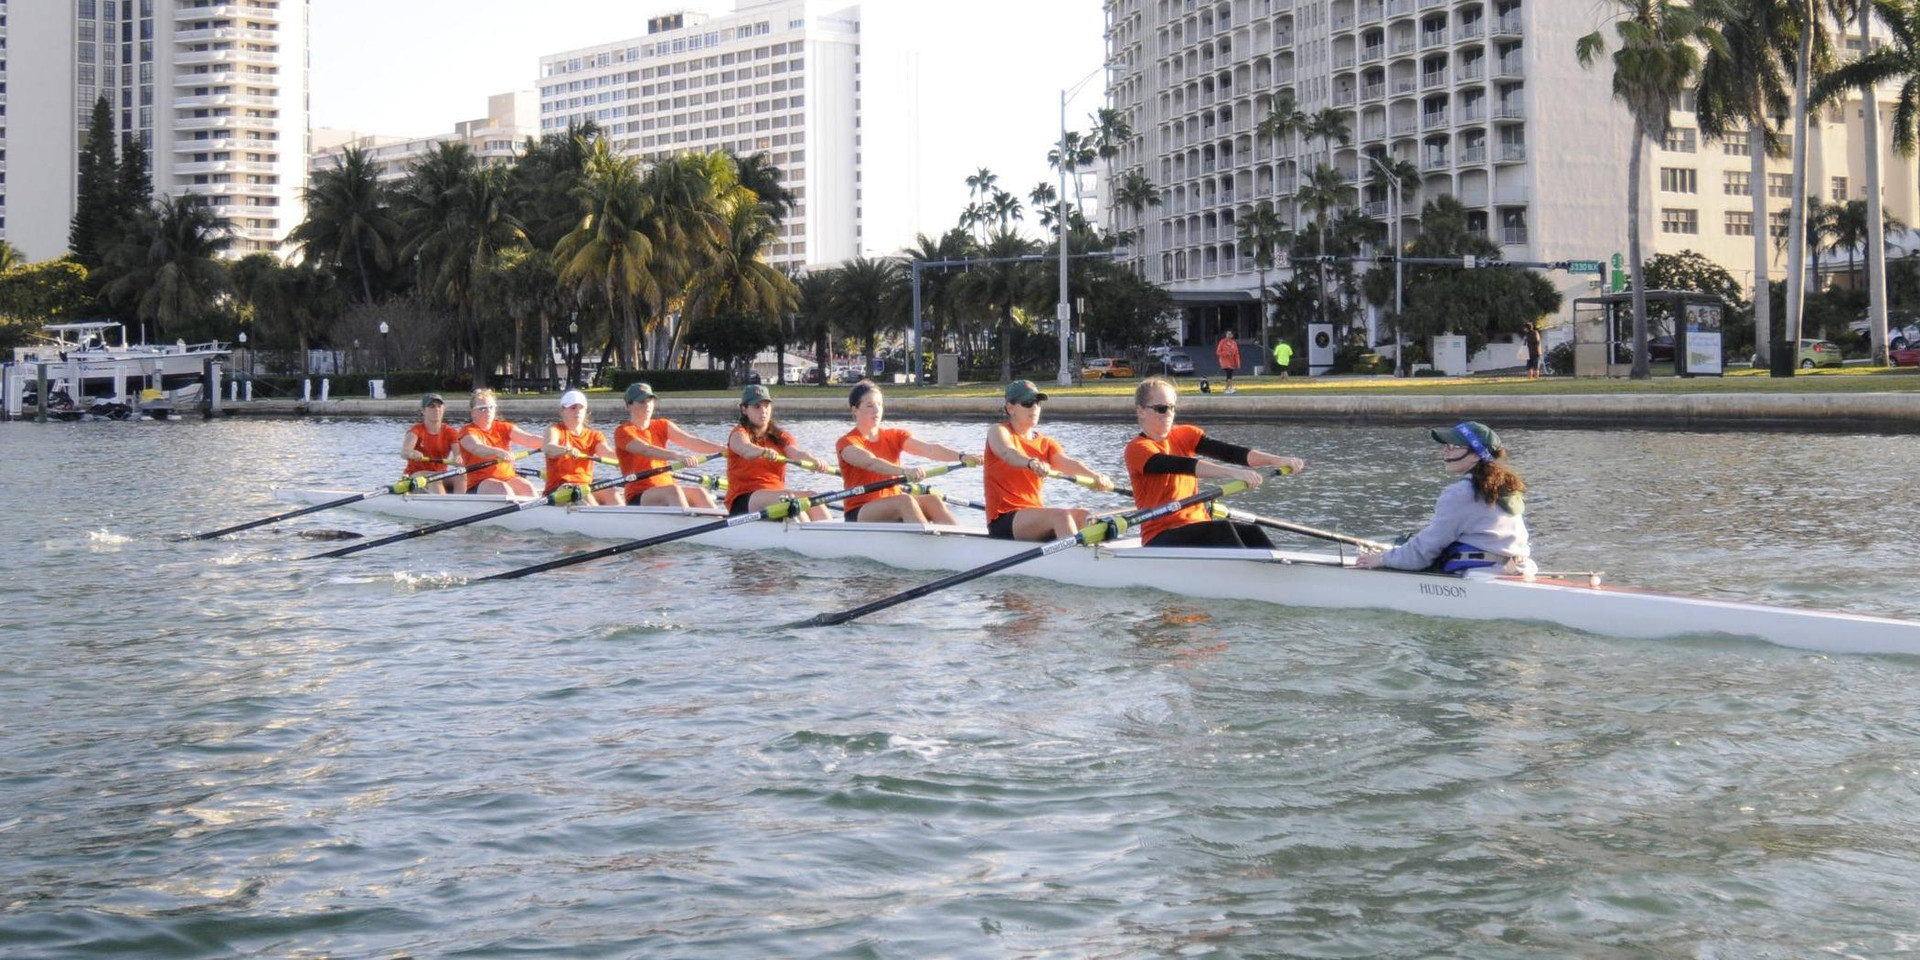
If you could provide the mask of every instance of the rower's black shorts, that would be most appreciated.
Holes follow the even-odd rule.
[[[738,494],[728,499],[728,516],[734,516],[743,515],[750,512],[749,507],[752,491]]]
[[[1160,533],[1147,545],[1157,547],[1215,547],[1272,549],[1273,545],[1263,529],[1257,525],[1226,520],[1212,520],[1187,524]]]
[[[1018,511],[1009,511],[994,518],[987,524],[987,533],[990,538],[1009,540],[1016,539],[1013,529],[1014,519]]]

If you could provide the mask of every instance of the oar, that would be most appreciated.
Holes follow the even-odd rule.
[[[1307,526],[1292,522],[1264,516],[1237,509],[1227,510],[1225,518],[1300,535],[1354,546],[1373,551],[1384,551],[1390,546],[1373,540]],[[1092,479],[1050,471],[1050,478],[1068,480],[1090,489],[1096,485]],[[1117,495],[1132,496],[1132,491],[1123,487],[1116,487],[1112,492]]]
[[[756,512],[728,517],[691,527],[544,562],[480,578],[484,580],[518,579],[536,573],[571,566],[762,520],[777,520],[805,511],[816,505],[822,505],[908,483],[906,477],[891,477],[876,482],[812,497],[788,497]],[[928,470],[929,477],[957,468],[961,464],[944,464]]]
[[[576,485],[569,484],[556,488],[553,492],[541,497],[468,516],[442,522],[311,556],[303,559],[314,559],[340,557],[386,545],[480,522],[485,520],[550,504],[570,502],[582,493]],[[673,464],[591,483],[585,492],[591,492],[636,481],[675,469]]]
[[[388,494],[404,494],[424,489],[432,483],[469,473],[496,464],[497,460],[486,460],[470,465],[431,474],[414,474],[379,489],[207,532],[180,536],[176,540],[207,540],[289,519],[359,502]],[[520,451],[513,459],[526,456],[530,451]]]
[[[1093,522],[1072,536],[1058,539],[969,570],[958,573],[846,611],[818,615],[797,625],[802,626],[827,626],[840,624],[908,601],[1076,546],[1087,545],[1118,537],[1132,525],[1160,517],[1246,489],[1251,484],[1242,480],[1231,480],[1216,488],[1204,489],[1192,495],[1154,507],[1136,510]]]

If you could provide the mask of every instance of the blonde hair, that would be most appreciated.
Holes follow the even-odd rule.
[[[1134,397],[1135,407],[1142,407],[1146,405],[1146,401],[1152,390],[1156,387],[1166,387],[1169,393],[1177,396],[1177,389],[1173,383],[1164,377],[1155,376],[1144,379],[1137,385]]]
[[[489,402],[497,404],[496,394],[494,390],[486,388],[480,388],[472,391],[470,402],[470,408],[477,406],[484,402]]]

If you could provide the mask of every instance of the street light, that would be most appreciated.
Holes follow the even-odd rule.
[[[246,345],[248,341],[248,334],[242,329],[237,336],[237,341],[241,348],[246,354],[248,379],[249,383],[248,390],[251,391],[251,386],[250,382],[252,378],[253,366],[253,360],[251,351],[246,349]]]
[[[1069,352],[1071,311],[1068,264],[1068,219],[1066,215],[1066,171],[1073,158],[1069,156],[1066,122],[1066,106],[1069,98],[1077,93],[1088,83],[1116,64],[1115,59],[1110,59],[1068,88],[1062,88],[1060,100],[1059,183],[1058,214],[1056,223],[1059,234],[1059,297],[1056,308],[1057,330],[1059,338],[1059,368],[1056,382],[1062,386],[1072,385],[1072,376]],[[1076,184],[1078,175],[1076,166]]]
[[[382,339],[383,371],[383,383],[390,379],[390,357],[388,336],[390,329],[387,322],[383,321],[378,324],[378,330]]]
[[[1404,248],[1400,240],[1402,229],[1402,219],[1399,209],[1399,182],[1377,155],[1367,154],[1370,161],[1383,176],[1388,189],[1389,215],[1391,220],[1389,241],[1394,247],[1395,296],[1393,324],[1396,344],[1395,373],[1396,377],[1404,376],[1404,345],[1402,335],[1403,263]]]
[[[568,380],[570,385],[579,382],[579,373],[578,369],[580,358],[579,329],[577,321],[577,310],[570,314],[569,328],[571,343],[571,356],[569,361]]]

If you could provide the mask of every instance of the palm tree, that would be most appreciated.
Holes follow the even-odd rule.
[[[1309,123],[1309,117],[1298,106],[1291,93],[1282,93],[1273,100],[1266,115],[1257,123],[1256,132],[1259,137],[1272,141],[1277,145],[1282,138],[1292,137],[1297,138]],[[1292,194],[1297,191],[1299,184],[1299,155],[1297,141],[1293,162],[1294,184],[1285,193]],[[1276,163],[1275,187],[1277,196],[1279,181]],[[1298,207],[1296,202],[1294,224],[1298,224]]]
[[[933,272],[923,272],[921,279],[923,291],[922,302],[926,315],[927,336],[935,346],[936,351],[945,345],[949,324],[960,320],[956,295],[960,274],[941,269]],[[915,244],[906,251],[908,259],[926,262],[952,261],[969,259],[978,252],[972,239],[964,230],[956,228],[946,232],[936,241],[923,234],[917,236]]]
[[[1117,207],[1130,212],[1135,225],[1132,229],[1116,232],[1123,238],[1132,237],[1146,208],[1163,204],[1159,191],[1140,169],[1127,171],[1113,190],[1113,198]],[[1145,230],[1139,230],[1139,238],[1144,248]],[[1138,256],[1144,257],[1145,252],[1143,248]]]
[[[752,192],[743,190],[734,178],[734,166],[723,153],[677,155],[655,164],[641,180],[641,191],[649,198],[651,215],[644,222],[656,252],[650,263],[659,297],[650,301],[645,330],[651,333],[652,346],[648,354],[656,365],[666,366],[675,355],[685,324],[673,328],[661,322],[683,305],[689,281],[702,262],[715,255],[724,238],[728,213],[737,202],[752,202]]]
[[[1263,200],[1237,222],[1237,237],[1239,249],[1244,253],[1250,252],[1257,270],[1260,300],[1259,309],[1259,332],[1263,358],[1272,356],[1268,337],[1269,315],[1267,304],[1267,274],[1274,266],[1277,251],[1290,242],[1290,234],[1281,222],[1270,201]]]
[[[511,170],[498,166],[475,166],[444,209],[444,218],[414,235],[408,251],[417,257],[422,289],[453,306],[466,337],[466,347],[472,359],[475,387],[484,386],[491,366],[482,320],[488,306],[481,294],[497,284],[496,274],[505,269],[501,254],[529,246],[523,225],[510,212]]]
[[[989,205],[1001,230],[1010,229],[1011,223],[1022,219],[1023,210],[1019,198],[1006,191],[996,189]]]
[[[213,212],[206,195],[188,193],[162,198],[134,215],[130,233],[110,249],[102,272],[107,277],[101,290],[109,303],[132,306],[140,322],[152,321],[155,340],[164,339],[167,330],[196,318],[229,286],[227,267],[219,255],[232,242],[227,228]]]
[[[1791,66],[1795,32],[1788,6],[1794,0],[1721,0],[1723,16],[1718,19],[1725,45],[1707,51],[1700,68],[1697,119],[1703,137],[1723,141],[1737,131],[1745,131],[1749,161],[1748,187],[1753,228],[1753,302],[1757,354],[1764,362],[1770,351],[1772,332],[1766,179],[1766,158],[1783,156],[1783,146],[1769,118],[1783,116],[1790,112]]]
[[[1827,207],[1827,223],[1831,231],[1831,250],[1837,252],[1845,250],[1848,260],[1849,287],[1858,290],[1861,285],[1856,268],[1856,250],[1867,254],[1876,238],[1883,238],[1889,232],[1899,233],[1908,227],[1899,217],[1883,211],[1879,231],[1873,230],[1868,202],[1861,200],[1852,200]],[[1868,284],[1874,281],[1871,258],[1867,256]]]
[[[866,369],[872,370],[878,340],[882,335],[898,328],[903,314],[902,302],[907,292],[901,264],[896,259],[855,257],[836,271],[830,302],[840,329],[862,343]]]
[[[745,319],[772,325],[797,305],[798,291],[786,274],[766,263],[765,253],[778,238],[779,227],[762,201],[738,204],[730,211],[725,239],[693,275],[686,311],[690,321],[703,316]]]
[[[1031,264],[1012,262],[984,264],[965,275],[964,296],[994,318],[1001,338],[1001,380],[1012,380],[1011,348],[1015,306],[1026,302],[1032,289]],[[991,237],[980,253],[983,258],[1007,261],[1037,253],[1040,246],[1007,230]]]
[[[784,174],[772,161],[767,152],[759,152],[743,158],[735,158],[736,178],[739,184],[752,192],[767,207],[775,226],[783,224],[791,211],[796,207],[799,198],[783,185]]]
[[[1047,164],[1058,171],[1064,167],[1064,172],[1072,184],[1076,207],[1084,216],[1084,201],[1080,176],[1080,170],[1093,164],[1098,157],[1091,138],[1076,131],[1065,131],[1062,142],[1051,148],[1047,155]]]
[[[1878,50],[1863,42],[1863,48],[1872,52],[1832,73],[1822,85],[1822,89],[1856,87],[1862,90],[1864,104],[1877,103],[1871,91],[1879,83],[1898,83],[1892,133],[1894,146],[1904,158],[1916,155],[1916,126],[1920,126],[1920,0],[1875,0],[1870,6],[1885,25],[1891,42]],[[1885,363],[1886,347],[1884,237],[1868,239],[1870,296],[1880,298],[1873,304],[1870,331],[1875,364]],[[1876,141],[1868,145],[1869,170],[1866,186],[1869,203],[1877,203],[1880,195]],[[1877,136],[1877,110],[1866,110],[1862,120],[1873,119],[1869,134]],[[1865,28],[1868,6],[1864,4],[1860,14]],[[1878,220],[1869,209],[1867,219],[1870,224]]]
[[[1806,193],[1806,143],[1811,116],[1810,97],[1815,76],[1828,72],[1832,54],[1826,19],[1829,15],[1841,21],[1849,19],[1856,0],[1794,0],[1790,11],[1794,19],[1796,45],[1792,110],[1792,196],[1788,227],[1788,265],[1785,340],[1793,343],[1801,337],[1806,278],[1803,269],[1809,241],[1807,237],[1809,210],[1802,204]]]
[[[1627,192],[1629,261],[1632,278],[1634,349],[1630,376],[1638,380],[1651,377],[1647,345],[1647,316],[1641,252],[1641,168],[1648,144],[1665,139],[1673,104],[1698,72],[1703,52],[1721,48],[1720,35],[1690,7],[1668,0],[1611,0],[1626,13],[1615,25],[1620,47],[1612,54],[1612,95],[1625,104],[1635,123],[1629,156]],[[1575,53],[1582,66],[1591,68],[1606,50],[1608,41],[1598,29],[1577,39]]]
[[[1112,108],[1100,108],[1091,115],[1091,140],[1097,156],[1107,164],[1107,182],[1113,183],[1113,163],[1129,140],[1135,135],[1123,112]]]
[[[1307,137],[1320,139],[1323,158],[1330,160],[1332,143],[1337,139],[1343,146],[1351,143],[1350,112],[1328,107],[1309,115],[1300,131]]]
[[[18,248],[4,239],[0,239],[0,272],[12,270],[25,264],[25,257]]]
[[[1043,230],[1052,230],[1059,217],[1060,200],[1058,192],[1053,184],[1040,182],[1029,193],[1029,199],[1034,210],[1038,211],[1038,222]]]
[[[1298,203],[1313,211],[1318,241],[1316,252],[1319,271],[1320,298],[1322,307],[1322,322],[1331,322],[1328,314],[1325,282],[1327,249],[1326,234],[1329,211],[1353,203],[1354,190],[1346,176],[1331,166],[1321,165],[1316,167],[1300,187],[1296,197]]]
[[[1806,246],[1805,255],[1810,258],[1811,273],[1817,285],[1821,274],[1820,255],[1823,250],[1837,249],[1841,205],[1827,203],[1817,196],[1810,196],[1805,199],[1805,220],[1802,232]],[[1787,250],[1793,233],[1790,229],[1776,233],[1774,237],[1776,249]]]
[[[620,316],[619,361],[624,368],[637,370],[639,330],[634,301],[658,296],[658,289],[649,266],[654,256],[654,242],[641,228],[651,209],[650,199],[641,191],[637,158],[616,155],[606,140],[596,140],[588,156],[585,179],[575,189],[585,214],[553,250],[560,281],[600,292],[611,317]]]
[[[531,305],[537,320],[537,341],[546,379],[557,380],[559,376],[553,347],[554,319],[579,304],[575,285],[561,283],[552,250],[581,222],[582,206],[578,190],[586,175],[586,164],[599,130],[591,120],[529,141],[513,166],[516,186],[515,212],[525,226],[533,249],[519,269],[546,281],[530,280],[529,293],[544,289],[544,293],[533,298]]]
[[[796,281],[796,306],[792,318],[790,332],[795,341],[813,346],[817,365],[820,371],[820,385],[826,385],[829,373],[831,357],[829,345],[833,330],[833,317],[832,296],[836,282],[837,270],[818,270],[801,275]]]
[[[970,198],[984,200],[990,196],[999,178],[986,167],[979,167],[977,172],[966,177]]]
[[[358,280],[363,303],[373,302],[372,276],[375,270],[385,271],[393,269],[400,226],[378,177],[378,170],[365,151],[351,147],[335,158],[334,168],[313,173],[309,186],[302,192],[307,217],[290,233],[288,240],[300,248],[304,259],[350,273]]]

